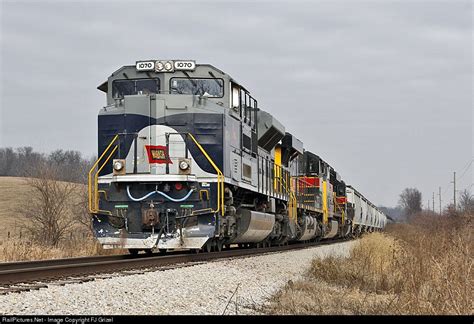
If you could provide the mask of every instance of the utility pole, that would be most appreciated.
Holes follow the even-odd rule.
[[[439,211],[440,215],[442,214],[442,210],[441,197],[441,187],[439,187]]]
[[[454,170],[454,182],[453,180],[454,186],[454,211],[456,211],[456,173]]]
[[[433,198],[432,202],[433,210],[433,214],[435,211],[435,194],[433,191]]]

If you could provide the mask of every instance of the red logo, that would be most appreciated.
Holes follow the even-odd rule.
[[[172,161],[170,160],[168,152],[166,146],[161,146],[145,145],[147,151],[149,163],[154,163],[163,164],[168,163],[172,164]]]

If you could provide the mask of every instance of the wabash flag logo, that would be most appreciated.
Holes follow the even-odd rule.
[[[166,146],[159,146],[148,145],[144,146],[146,147],[149,163],[154,163],[163,164],[168,163],[172,164],[172,161],[170,160],[168,152]]]

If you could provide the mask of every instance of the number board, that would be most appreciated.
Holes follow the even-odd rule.
[[[174,61],[174,66],[175,70],[187,70],[191,71],[195,70],[196,65],[195,62],[196,61]]]
[[[139,71],[153,71],[155,67],[155,62],[153,61],[142,61],[136,63],[136,70]]]

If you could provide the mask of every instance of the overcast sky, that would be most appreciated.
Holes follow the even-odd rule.
[[[471,1],[353,1],[207,2],[34,1],[1,1],[1,74],[0,147],[33,146],[37,151],[48,152],[58,148],[79,150],[87,157],[97,152],[97,112],[105,103],[105,95],[96,88],[116,69],[143,59],[177,58],[194,59],[199,63],[209,63],[225,71],[249,89],[261,107],[271,113],[285,125],[287,130],[303,141],[306,149],[314,152],[330,163],[348,183],[352,184],[377,205],[395,206],[404,187],[416,187],[423,192],[423,206],[442,185],[443,205],[452,201],[452,171],[458,171],[458,189],[470,188],[473,181],[473,159],[472,6]]]

